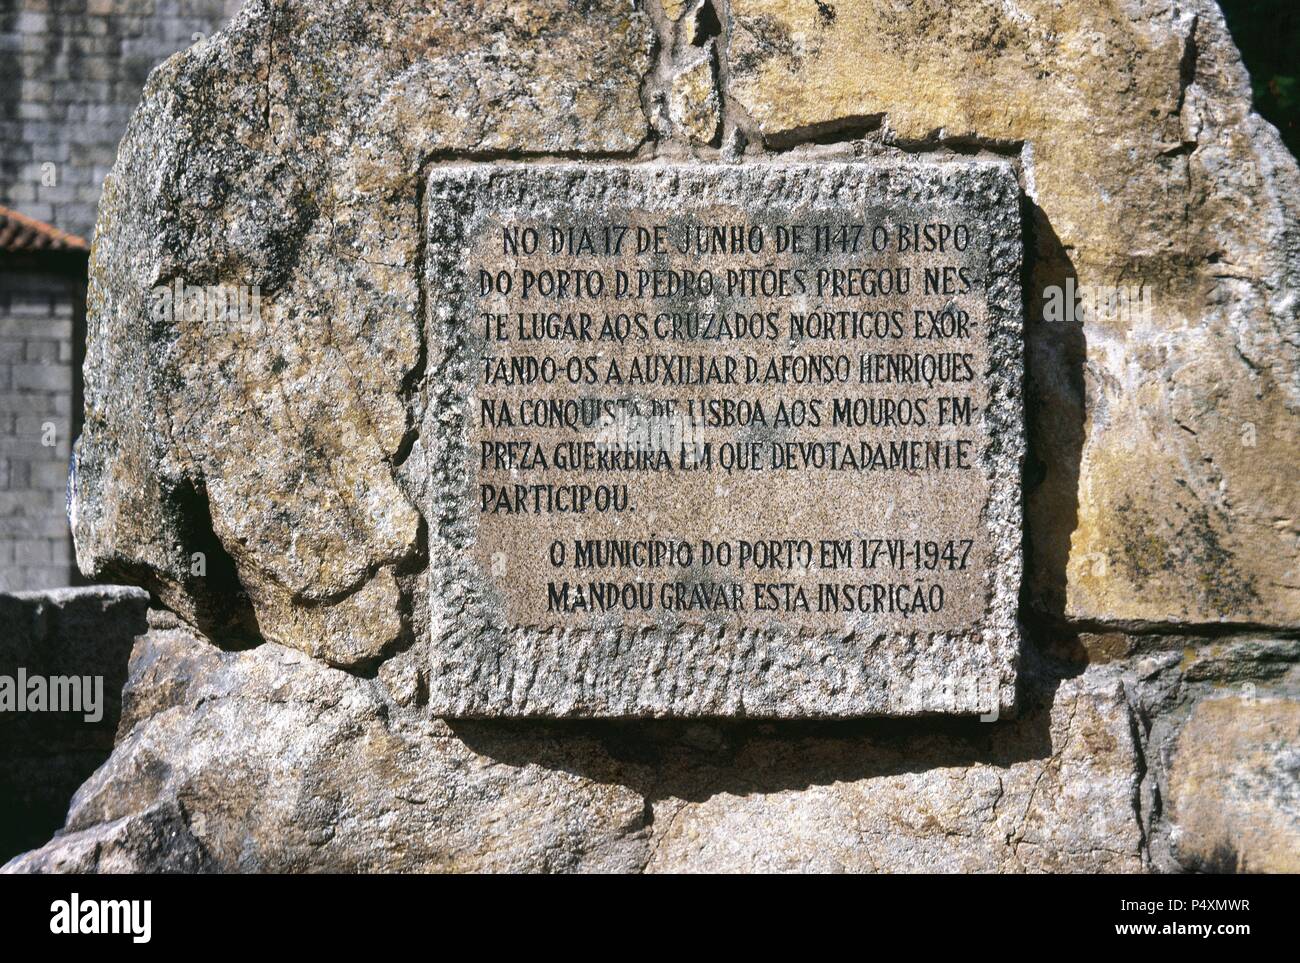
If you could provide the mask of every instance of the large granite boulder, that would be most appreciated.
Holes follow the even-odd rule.
[[[135,648],[114,757],[78,792],[63,834],[9,870],[168,869],[751,869],[1136,870],[1296,868],[1294,631],[1300,624],[1300,345],[1297,341],[1300,173],[1273,129],[1251,111],[1247,74],[1213,2],[928,0],[890,5],[844,0],[397,2],[250,0],[227,29],[170,60],[153,74],[106,186],[91,264],[85,432],[77,448],[72,515],[82,570],[147,586],[169,610]],[[426,363],[420,228],[426,174],[445,161],[662,160],[756,163],[781,152],[804,158],[990,154],[1014,164],[1025,196],[1027,346],[1026,666],[1020,719],[803,724],[513,724],[435,720],[424,708],[428,546],[422,425],[439,372]],[[1142,286],[1136,307],[1056,317],[1045,296],[1068,283],[1099,291]],[[237,311],[186,300],[189,286],[243,289]]]
[[[1081,619],[1157,623],[1300,623],[1300,490],[1290,472],[1300,461],[1300,345],[1296,344],[1300,190],[1296,164],[1274,129],[1251,110],[1249,79],[1215,3],[1032,1],[1011,6],[992,0],[896,4],[730,0],[729,99],[765,143],[791,143],[837,132],[862,133],[910,152],[989,150],[1018,160],[1029,207],[1033,251],[1026,251],[1028,411],[1034,458],[1027,480],[1030,601],[1048,612]],[[1044,290],[1069,278],[1095,289],[1142,287],[1150,293],[1150,310],[1096,310],[1081,319],[1044,319]]]

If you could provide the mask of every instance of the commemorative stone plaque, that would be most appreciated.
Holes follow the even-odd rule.
[[[1018,642],[1022,356],[1018,187],[1001,163],[962,160],[951,163],[463,166],[436,168],[428,183],[425,275],[431,395],[425,427],[429,480],[431,706],[447,716],[703,716],[820,717],[1005,712],[1014,705]]]

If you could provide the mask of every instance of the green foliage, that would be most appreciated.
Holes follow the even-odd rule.
[[[1252,79],[1252,91],[1256,110],[1279,129],[1288,148],[1295,155],[1300,156],[1300,63],[1295,59],[1300,48],[1300,4],[1293,0],[1219,0],[1231,33],[1241,52]]]

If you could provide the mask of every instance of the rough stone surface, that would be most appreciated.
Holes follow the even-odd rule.
[[[38,845],[62,824],[73,792],[112,752],[128,658],[136,636],[144,632],[148,595],[136,587],[101,586],[0,595],[0,675],[16,680],[20,668],[29,677],[103,676],[101,718],[89,723],[84,713],[0,712],[0,860]]]
[[[1138,759],[1118,670],[1092,670],[1080,679],[1047,681],[1034,689],[1031,708],[1018,721],[820,724],[794,731],[774,724],[519,724],[433,721],[421,707],[400,708],[386,685],[355,677],[272,643],[247,652],[223,652],[184,627],[159,617],[133,651],[117,751],[77,794],[64,832],[44,848],[9,863],[8,872],[129,867],[162,870],[177,863],[221,871],[384,870],[680,870],[875,869],[879,870],[1138,869],[1142,864],[1137,815]]]
[[[988,741],[973,723],[969,730],[939,728],[929,733],[886,734],[878,740],[826,739],[758,740],[739,751],[723,771],[735,789],[655,800],[655,848],[647,869],[652,872],[1130,872],[1142,869],[1142,834],[1134,806],[1140,779],[1129,711],[1117,673],[1102,671],[1066,681],[1014,723],[986,724]],[[852,759],[859,777],[835,776]]]
[[[688,6],[691,6],[691,0],[661,0],[661,6],[665,16],[674,21],[679,19]]]
[[[352,2],[331,6],[253,0],[220,32],[155,71],[105,187],[90,275],[85,430],[77,450],[73,518],[79,565],[88,573],[143,582],[190,621],[292,645],[336,664],[355,664],[378,657],[400,635],[398,572],[419,562],[420,515],[392,477],[410,447],[412,380],[420,375],[418,174],[431,160],[451,152],[633,152],[647,133],[637,88],[648,63],[651,34],[645,15],[628,4],[599,0],[575,18],[567,4]],[[224,284],[260,289],[260,309],[219,318],[179,316],[171,324],[158,319],[152,290],[178,279],[191,286]],[[206,556],[206,575],[195,574],[194,553]]]
[[[730,0],[727,4],[521,3],[308,3],[253,0],[226,32],[171,60],[154,75],[107,186],[92,265],[86,434],[80,447],[74,522],[81,566],[152,587],[162,602],[229,648],[267,640],[250,651],[220,651],[188,627],[160,624],[137,646],[118,749],[77,797],[65,832],[7,869],[203,868],[778,869],[1294,869],[1296,628],[1300,624],[1296,300],[1300,176],[1273,129],[1251,111],[1247,76],[1213,2],[972,0],[885,5],[859,1]],[[428,168],[442,163],[691,158],[746,162],[785,152],[809,161],[918,154],[986,154],[1014,164],[1025,194],[1028,436],[1025,618],[1033,624],[1017,722],[891,720],[845,723],[449,723],[429,719],[427,666],[412,643],[427,624],[428,543],[422,397],[437,382],[421,340],[420,213]],[[149,290],[176,280],[261,286],[262,313],[217,325],[152,318]],[[1042,294],[1071,279],[1090,286],[1147,285],[1153,311],[1049,321]],[[717,46],[718,148],[693,141],[671,87],[711,40]],[[193,575],[194,553],[207,555],[207,576]]]
[[[522,736],[514,754],[508,731],[493,751],[478,751],[444,722],[395,715],[376,684],[325,666],[300,653],[271,643],[245,653],[223,653],[185,628],[159,628],[140,641],[132,656],[117,753],[75,796],[64,835],[44,851],[17,860],[9,869],[131,865],[162,870],[166,860],[191,859],[195,867],[231,871],[493,871],[630,870],[640,864],[647,844],[644,803],[637,793],[606,778],[612,761],[596,739]],[[179,843],[157,846],[160,833],[174,833]]]
[[[0,871],[47,874],[199,873],[216,871],[214,865],[199,848],[184,822],[183,815],[173,806],[160,806],[108,823],[96,825],[88,830],[63,833],[52,844],[14,859]]]
[[[610,0],[576,18],[559,2],[474,8],[453,5],[248,3],[229,28],[157,70],[107,186],[91,279],[86,432],[77,455],[75,515],[79,562],[85,571],[146,584],[194,624],[283,642],[340,665],[371,664],[405,644],[423,553],[418,497],[393,477],[418,444],[419,395],[427,374],[419,329],[418,210],[422,169],[445,158],[632,155],[646,146],[658,83],[695,75],[702,48],[660,36],[662,17]],[[1201,1],[1178,10],[1133,2],[1116,18],[1089,4],[1032,3],[1016,18],[996,3],[918,4],[895,16],[868,4],[796,5],[774,0],[740,0],[727,6],[717,79],[727,151],[751,137],[757,151],[854,138],[869,153],[987,150],[1017,162],[1029,201],[1028,310],[1038,319],[1049,283],[1148,284],[1155,311],[1139,323],[1094,316],[1077,325],[1038,320],[1027,328],[1031,461],[1027,474],[1031,604],[1053,613],[1112,622],[1298,624],[1296,489],[1276,467],[1297,461],[1297,374],[1293,298],[1295,163],[1249,107],[1247,80],[1214,6]],[[259,286],[261,312],[216,324],[153,319],[152,288],[176,280]],[[207,575],[194,575],[195,553],[207,557]]]
[[[1277,868],[1295,865],[1295,770],[1296,640],[1259,638],[1197,651],[1186,640],[1124,635],[1110,646],[1124,656],[1095,663],[1070,635],[1052,636],[1023,677],[1022,711],[1015,720],[938,719],[835,722],[587,722],[441,721],[431,717],[422,682],[385,666],[375,679],[360,678],[273,643],[243,652],[223,651],[165,612],[150,612],[151,629],[135,642],[114,756],[77,792],[64,830],[46,845],[11,861],[4,871],[297,871],[301,870],[1063,872]]]
[[[1120,4],[927,0],[902,6],[851,0],[822,4],[777,0],[731,0],[727,56],[732,96],[769,144],[874,128],[881,142],[911,150],[986,148],[1020,160],[1032,210],[1028,317],[1042,319],[1042,290],[1071,276],[1087,286],[1147,285],[1153,293],[1151,317],[1089,315],[1082,324],[1041,321],[1028,327],[1030,436],[1042,480],[1027,497],[1036,606],[1100,621],[1300,623],[1300,490],[1281,466],[1300,464],[1300,346],[1296,339],[1299,176],[1275,130],[1250,110],[1249,81],[1215,4],[1127,1]]]
[[[680,68],[672,80],[669,98],[669,119],[693,144],[710,144],[717,136],[720,120],[720,106],[716,83],[716,56],[712,42],[704,51]]]

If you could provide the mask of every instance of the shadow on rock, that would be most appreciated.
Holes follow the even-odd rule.
[[[102,677],[100,718],[88,722],[85,712],[24,711],[0,713],[0,864],[15,854],[45,842],[62,824],[74,791],[110,756],[121,711],[121,696],[134,639],[145,631],[148,596],[143,590],[114,586],[95,587],[0,595],[0,676],[48,681],[57,677]]]

